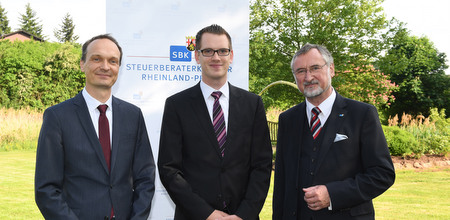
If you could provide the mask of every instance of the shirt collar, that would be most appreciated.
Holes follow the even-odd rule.
[[[229,85],[227,81],[219,90],[217,90],[211,87],[202,81],[200,83],[200,87],[205,100],[206,100],[210,97],[212,98],[211,96],[212,92],[217,91],[223,92],[221,97],[228,99],[229,95]]]
[[[89,110],[95,110],[99,105],[104,104],[108,105],[107,111],[110,110],[112,111],[112,94],[105,103],[103,103],[99,101],[93,97],[87,92],[85,88],[82,91],[83,98],[84,98]]]
[[[331,112],[334,102],[336,98],[336,93],[334,89],[333,87],[331,95],[320,104],[317,107],[321,110],[323,114],[327,116],[331,114]],[[315,106],[306,99],[306,105],[308,117],[311,113],[311,111]]]

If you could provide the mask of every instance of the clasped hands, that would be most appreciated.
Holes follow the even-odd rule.
[[[206,219],[209,220],[242,220],[241,218],[236,215],[230,215],[224,212],[218,210],[214,210],[212,214]]]
[[[328,208],[330,205],[330,199],[328,191],[326,186],[324,185],[319,185],[310,187],[306,188],[302,188],[305,194],[304,199],[311,210],[317,211],[324,208]]]

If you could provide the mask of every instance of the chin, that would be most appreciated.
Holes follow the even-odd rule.
[[[313,98],[319,96],[323,93],[323,90],[313,90],[311,91],[306,91],[303,93],[305,97],[309,98]]]

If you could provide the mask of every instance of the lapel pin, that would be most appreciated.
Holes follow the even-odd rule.
[[[343,117],[345,115],[341,113],[340,115],[339,113],[339,117]]]

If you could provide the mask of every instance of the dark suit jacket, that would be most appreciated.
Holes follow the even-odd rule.
[[[148,219],[151,203],[154,193],[155,166],[142,112],[138,107],[123,101],[113,96],[112,101],[113,114],[111,170],[111,175],[109,173],[99,140],[97,136],[84,99],[81,93],[73,98],[47,109],[44,113],[41,131],[38,142],[35,182],[35,200],[45,219],[91,219],[95,220],[102,219],[111,214],[111,202],[114,208],[116,219]]]
[[[394,183],[395,173],[384,135],[375,106],[345,98],[338,93],[330,115],[326,122],[327,126],[323,138],[322,144],[319,149],[318,162],[313,178],[313,185],[326,185],[331,199],[333,212],[325,208],[314,213],[317,219],[373,219],[373,211],[372,199],[384,192]],[[306,103],[304,102],[280,114],[275,167],[275,179],[273,201],[273,220],[288,219],[297,219],[298,211],[298,202],[304,194],[299,186],[299,162],[302,139],[302,129],[307,121],[306,112]],[[348,139],[334,142],[336,134],[348,135]]]
[[[262,101],[259,96],[230,85],[229,112],[228,126],[224,157],[220,156],[219,148],[210,117],[199,84],[172,96],[166,100],[162,126],[158,162],[161,181],[176,205],[175,219],[205,219],[212,213],[214,209],[223,210],[224,202],[228,208],[227,212],[248,220],[257,219],[268,192],[272,165],[272,153],[267,122]]]

